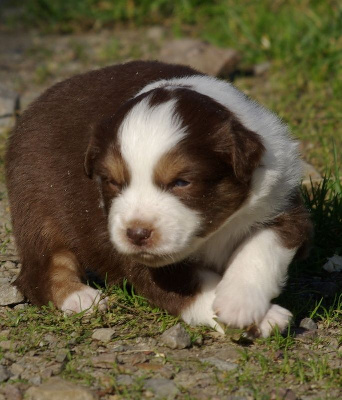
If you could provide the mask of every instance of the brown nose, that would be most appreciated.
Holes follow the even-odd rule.
[[[128,228],[126,232],[127,237],[129,238],[132,243],[138,246],[142,246],[142,245],[146,244],[147,239],[149,239],[152,233],[152,230],[147,229],[140,227],[137,227],[133,228]]]

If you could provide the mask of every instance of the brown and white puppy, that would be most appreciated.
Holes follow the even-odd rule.
[[[48,90],[23,113],[10,139],[7,157],[7,180],[14,232],[23,267],[16,284],[32,303],[41,305],[51,301],[62,310],[78,312],[97,305],[101,308],[108,306],[98,291],[85,285],[85,272],[90,269],[110,283],[120,283],[126,278],[139,294],[191,324],[205,324],[218,328],[215,317],[232,327],[258,326],[263,336],[269,335],[274,325],[285,328],[291,316],[290,312],[270,302],[278,296],[286,279],[288,265],[297,252],[305,246],[310,230],[310,223],[296,191],[302,174],[296,143],[289,138],[287,128],[271,113],[247,98],[230,84],[199,73],[187,67],[153,62],[132,62],[79,75],[58,84]]]

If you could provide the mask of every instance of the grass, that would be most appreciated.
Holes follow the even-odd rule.
[[[342,384],[340,374],[333,357],[339,357],[342,341],[342,296],[322,296],[315,283],[335,281],[321,267],[334,254],[342,255],[342,193],[339,150],[342,146],[342,114],[339,97],[342,90],[342,4],[338,1],[299,0],[280,1],[262,0],[257,2],[225,0],[208,1],[200,0],[184,0],[172,2],[164,0],[73,0],[67,1],[27,0],[20,4],[21,13],[12,15],[8,23],[14,25],[19,15],[20,23],[37,27],[45,33],[70,33],[105,27],[127,26],[134,27],[154,24],[165,25],[177,38],[188,35],[201,38],[219,46],[237,48],[243,55],[240,76],[235,83],[281,116],[290,126],[295,136],[302,140],[305,156],[327,176],[319,185],[303,191],[303,196],[315,226],[312,250],[308,259],[291,264],[288,286],[277,302],[294,312],[296,325],[303,317],[310,317],[320,324],[320,337],[298,339],[291,328],[284,336],[278,332],[271,338],[257,340],[251,347],[234,346],[239,349],[238,369],[228,373],[213,371],[217,389],[265,400],[271,398],[267,393],[286,386],[309,391],[316,386],[332,394]],[[10,329],[10,340],[17,345],[14,351],[18,357],[33,351],[43,351],[51,347],[45,335],[53,335],[57,341],[57,348],[66,348],[69,352],[62,372],[65,378],[92,385],[97,382],[88,361],[91,356],[91,335],[94,329],[101,327],[114,327],[118,330],[113,342],[128,341],[132,343],[138,338],[154,338],[179,321],[161,310],[149,306],[145,300],[125,286],[121,288],[109,287],[104,288],[110,299],[110,311],[102,314],[65,316],[53,307],[38,308],[30,305],[23,310],[0,310],[0,330]],[[110,383],[123,398],[142,398],[144,377],[138,377],[130,387],[117,384],[116,379],[123,367],[117,363],[109,373]],[[252,65],[268,61],[272,63],[267,78],[251,78],[242,76]],[[162,359],[164,364],[182,372],[186,364],[193,365],[194,370],[207,371],[207,367],[187,359],[183,362],[170,356]],[[52,73],[45,58],[51,54],[40,53],[41,65],[36,72],[36,82],[42,82]],[[188,328],[194,347],[198,339],[204,339],[204,347],[211,337],[209,328]],[[104,60],[115,57],[122,46],[114,37],[105,46],[101,55]],[[79,59],[86,58],[84,49],[75,41],[74,52]],[[329,353],[324,351],[332,339],[338,343]],[[131,47],[130,55],[140,56],[139,48]],[[240,387],[247,388],[247,395],[239,392]],[[5,241],[0,248],[1,253],[7,248]],[[181,395],[191,399],[185,389]],[[9,340],[0,334],[0,341]],[[0,345],[0,360],[4,355]],[[227,346],[232,344],[227,336]]]
[[[295,135],[303,141],[306,157],[323,171],[325,166],[334,164],[333,141],[339,149],[342,145],[342,114],[339,97],[342,90],[341,72],[342,68],[342,3],[337,0],[302,0],[276,1],[268,0],[254,1],[217,0],[209,2],[202,0],[181,0],[173,2],[165,0],[71,0],[67,2],[63,0],[28,0],[20,3],[19,11],[6,18],[8,23],[15,27],[15,21],[36,27],[46,32],[77,32],[91,29],[98,30],[104,27],[115,27],[124,25],[132,27],[153,24],[165,25],[177,36],[189,35],[202,38],[218,46],[235,48],[241,51],[243,57],[242,70],[256,63],[268,61],[272,63],[268,86],[262,79],[253,93],[261,102],[275,111],[289,124]],[[117,51],[119,44],[114,39],[105,50],[109,55]],[[245,82],[237,82],[240,87],[247,90],[251,83],[249,79]],[[43,67],[37,73],[38,80],[48,73]],[[138,48],[136,53],[139,58]]]
[[[151,366],[166,367],[177,375],[191,368],[193,374],[204,372],[218,394],[227,393],[263,400],[281,398],[284,388],[291,388],[297,393],[319,390],[316,399],[325,398],[328,392],[332,400],[340,396],[341,375],[336,363],[341,354],[337,350],[342,343],[342,333],[340,327],[342,320],[342,295],[324,297],[314,292],[310,286],[316,275],[327,280],[327,273],[321,268],[327,257],[341,253],[342,233],[342,198],[338,181],[334,179],[324,179],[319,186],[313,186],[310,191],[303,189],[303,196],[316,228],[313,250],[307,260],[295,263],[291,266],[289,284],[284,293],[277,301],[294,312],[296,326],[301,318],[310,317],[320,324],[319,335],[311,337],[296,337],[292,328],[284,335],[277,332],[270,338],[257,340],[252,344],[238,345],[235,338],[240,331],[229,329],[223,343],[217,346],[215,351],[220,352],[220,346],[232,347],[238,351],[237,368],[232,371],[220,371],[201,362],[190,353],[185,359],[172,352],[156,350],[151,360]],[[136,340],[158,338],[163,331],[177,323],[178,319],[155,307],[151,307],[145,299],[135,293],[133,288],[125,284],[122,288],[106,286],[102,288],[109,297],[109,310],[105,313],[65,315],[51,305],[40,308],[30,305],[20,310],[0,308],[0,331],[9,330],[9,335],[0,336],[0,360],[4,357],[1,342],[11,340],[12,353],[19,359],[33,353],[53,360],[61,350],[67,353],[60,376],[78,383],[111,391],[125,399],[139,399],[144,397],[144,380],[155,376],[155,372],[146,370],[141,373],[132,372],[119,358],[103,376],[92,363],[92,358],[97,352],[98,345],[94,346],[91,336],[94,330],[101,327],[112,327],[117,331],[111,343],[134,345]],[[185,327],[190,333],[194,349],[204,341],[203,349],[210,348],[211,330],[204,327]],[[116,379],[124,374],[131,375],[132,383],[127,385]],[[181,388],[183,398],[195,399],[187,388]],[[123,349],[117,357],[125,357],[127,352]],[[201,354],[200,348],[194,352]],[[22,378],[20,382],[27,382]]]

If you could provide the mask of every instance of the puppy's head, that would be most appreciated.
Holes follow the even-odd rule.
[[[118,251],[131,256],[141,263],[151,266],[160,266],[176,262],[190,255],[210,234],[218,229],[232,214],[238,210],[248,195],[250,183],[253,172],[260,162],[264,149],[259,136],[245,128],[231,112],[210,98],[187,88],[159,88],[143,94],[127,102],[109,119],[96,128],[88,148],[85,161],[85,170],[89,177],[96,177],[100,185],[104,207],[108,215],[108,224],[111,240]]]

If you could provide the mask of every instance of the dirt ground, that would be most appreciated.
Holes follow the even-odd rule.
[[[185,329],[190,341],[186,348],[172,349],[161,339],[161,332],[178,322],[138,303],[136,310],[125,302],[125,296],[117,292],[112,292],[113,308],[106,315],[68,318],[55,310],[41,310],[31,306],[18,296],[11,304],[0,306],[0,399],[104,399],[108,400],[149,398],[186,399],[292,399],[342,399],[341,360],[341,329],[336,314],[329,313],[317,323],[311,320],[307,321],[306,329],[300,328],[298,320],[290,336],[276,335],[273,339],[250,341],[241,340],[240,332],[232,331],[223,336],[209,329]],[[143,30],[93,33],[80,35],[48,36],[44,37],[34,33],[14,35],[0,32],[0,82],[19,95],[18,114],[40,93],[51,84],[83,71],[123,61],[140,58],[157,58],[162,46],[171,36],[164,28],[155,27]],[[15,279],[20,267],[11,233],[9,213],[4,183],[0,187],[0,286],[5,289]],[[267,65],[264,75],[249,78],[248,85],[252,94],[256,94],[261,80],[267,89]],[[331,279],[324,295],[331,296],[341,291],[342,283],[337,278]],[[5,138],[13,122],[12,117],[0,129],[2,156]],[[96,339],[96,331],[102,327],[106,328],[101,339]],[[315,286],[318,291],[323,290],[321,285]],[[72,382],[69,388],[64,381]]]

